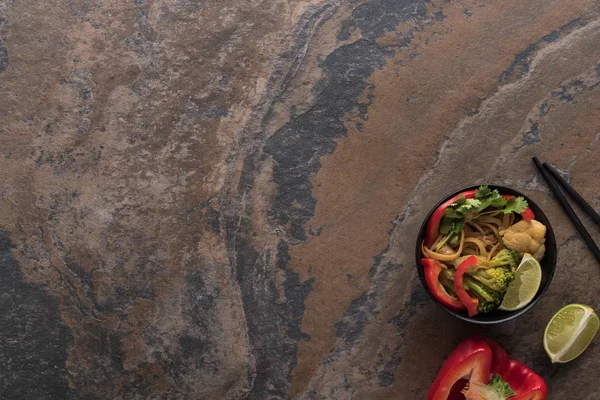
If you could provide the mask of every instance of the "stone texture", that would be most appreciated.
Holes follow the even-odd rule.
[[[600,208],[600,3],[591,0],[541,1],[304,0],[300,1],[94,0],[0,1],[0,398],[9,399],[422,399],[443,360],[458,342],[475,331],[495,337],[513,356],[529,364],[547,379],[553,398],[594,399],[599,348],[594,344],[581,358],[565,366],[551,366],[543,351],[540,338],[547,320],[563,304],[577,301],[600,307],[599,268],[529,161],[533,154],[560,168],[585,198]],[[429,301],[416,275],[413,241],[426,212],[440,197],[458,187],[481,182],[504,184],[523,190],[547,210],[559,242],[559,265],[550,289],[535,309],[509,326],[479,327],[455,320]],[[594,227],[590,232],[600,242],[600,231]]]

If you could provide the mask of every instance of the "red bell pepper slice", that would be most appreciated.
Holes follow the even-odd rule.
[[[476,315],[478,311],[479,300],[470,296],[465,289],[463,285],[463,277],[466,271],[470,268],[480,263],[476,256],[471,256],[466,259],[460,264],[454,277],[454,287],[458,297],[462,303],[466,306],[468,313],[469,317]]]
[[[464,310],[465,308],[464,304],[457,298],[449,294],[439,280],[439,275],[442,269],[442,267],[438,259],[423,258],[422,261],[426,283],[430,291],[433,295],[440,303],[449,308],[458,311]]]
[[[536,217],[535,216],[532,210],[528,207],[520,214],[522,216],[523,220],[528,221],[532,220]]]
[[[430,388],[426,400],[452,400],[460,398],[457,392],[468,383],[468,390],[462,390],[464,400],[546,400],[547,388],[545,382],[540,376],[523,364],[515,360],[510,360],[504,350],[493,340],[476,335],[465,340],[451,353],[443,365]],[[499,376],[502,382],[499,386],[493,384],[492,376]],[[510,393],[498,391],[499,387],[504,388],[507,382],[510,387]]]
[[[520,214],[523,219],[523,220],[528,221],[532,220],[536,217],[535,216],[532,210],[528,207],[521,213]],[[515,196],[511,195],[503,195],[503,197],[507,200],[509,200]]]
[[[470,190],[461,193],[453,197],[445,202],[436,209],[433,213],[429,219],[427,223],[425,237],[425,246],[430,247],[435,241],[439,235],[439,227],[446,208],[459,199],[460,195],[468,199],[470,198],[474,198],[475,194],[475,190]]]

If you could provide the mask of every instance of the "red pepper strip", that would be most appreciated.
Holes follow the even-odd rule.
[[[426,283],[430,291],[437,300],[442,304],[447,307],[457,311],[464,310],[465,308],[464,304],[457,298],[449,294],[444,287],[439,281],[439,275],[442,269],[439,260],[427,258],[423,258],[422,261]]]
[[[426,400],[447,400],[455,383],[460,379],[467,378],[471,384],[486,385],[489,380],[492,357],[492,353],[490,348],[483,338],[475,336],[464,341],[449,355],[435,379],[428,393]]]
[[[521,213],[520,214],[523,219],[523,220],[528,221],[532,220],[536,217],[535,216],[532,210],[528,207]],[[503,197],[507,200],[509,200],[515,196],[511,195],[503,195]]]
[[[462,303],[466,306],[468,312],[469,318],[477,314],[477,309],[479,302],[479,300],[470,296],[465,289],[463,285],[463,276],[468,269],[475,265],[479,264],[479,260],[474,256],[470,256],[461,263],[458,268],[455,274],[454,279],[454,287],[458,297]]]
[[[425,240],[425,246],[430,247],[434,243],[436,239],[439,235],[439,226],[442,218],[447,207],[460,198],[458,197],[462,194],[466,198],[474,198],[475,194],[475,190],[469,190],[462,193],[452,198],[445,202],[436,209],[430,218],[427,223],[426,229]]]
[[[509,384],[511,389],[517,393],[509,398],[511,400],[545,400],[547,393],[547,387],[544,379],[519,361],[509,359],[507,353],[495,341],[485,338],[492,351],[492,364],[491,373],[501,375],[502,379]]]
[[[532,220],[536,217],[535,216],[532,210],[528,207],[521,213],[523,220],[528,221]]]

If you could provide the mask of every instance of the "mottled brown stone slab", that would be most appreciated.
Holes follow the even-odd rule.
[[[423,399],[442,361],[458,342],[475,331],[495,338],[513,355],[547,378],[552,398],[595,399],[595,372],[600,366],[596,343],[578,360],[560,367],[550,365],[541,345],[543,328],[553,313],[566,302],[582,302],[598,308],[600,270],[529,161],[534,154],[557,167],[594,207],[600,207],[600,3],[588,0],[532,1],[313,0],[293,1],[106,0],[40,1],[0,1],[0,399]],[[552,222],[559,245],[559,265],[550,289],[535,309],[509,326],[483,328],[454,320],[429,300],[416,276],[413,241],[424,216],[441,196],[461,186],[485,182],[509,185],[527,193],[543,207]],[[600,242],[600,231],[592,226],[591,233]]]

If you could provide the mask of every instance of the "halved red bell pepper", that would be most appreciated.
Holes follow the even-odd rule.
[[[469,317],[476,315],[478,311],[479,300],[470,296],[465,289],[463,283],[463,277],[467,270],[472,267],[479,264],[479,260],[474,256],[470,256],[461,263],[457,269],[454,278],[454,286],[457,296],[467,309]]]
[[[521,213],[520,214],[523,219],[523,220],[528,221],[532,220],[536,217],[535,216],[532,210],[528,207]],[[511,199],[512,198],[516,196],[511,195],[503,195],[503,197],[507,200]]]
[[[440,303],[449,308],[457,311],[464,310],[465,308],[464,304],[456,297],[449,294],[439,280],[439,275],[442,269],[442,267],[438,259],[423,258],[421,261],[423,265],[425,278],[428,288],[433,295]]]
[[[459,199],[460,195],[468,199],[470,198],[474,198],[475,194],[475,190],[470,190],[461,193],[453,197],[445,202],[436,209],[433,213],[429,219],[427,223],[425,237],[425,246],[430,247],[434,243],[436,239],[439,235],[439,227],[446,208]]]
[[[460,398],[468,400],[546,400],[547,388],[543,379],[525,365],[515,360],[509,360],[505,351],[493,340],[476,335],[465,340],[451,353],[443,365],[429,390],[427,400],[452,400]],[[462,398],[457,393],[457,386],[464,383],[468,384],[462,390]]]

